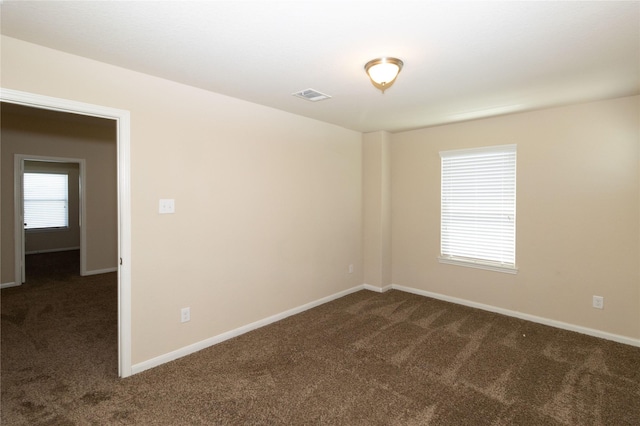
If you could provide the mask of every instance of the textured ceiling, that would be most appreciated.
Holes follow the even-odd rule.
[[[507,2],[309,1],[91,2],[4,1],[1,6],[1,32],[5,35],[227,95],[364,132],[382,130],[393,132],[468,119],[585,101],[638,94],[640,83],[640,2]],[[371,85],[362,67],[368,60],[381,56],[397,56],[406,64],[394,85],[383,94]],[[333,97],[315,104],[290,95],[310,87]]]

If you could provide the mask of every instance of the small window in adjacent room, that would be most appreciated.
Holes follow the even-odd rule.
[[[465,150],[441,151],[441,250],[439,262],[512,273],[517,273],[515,260],[516,188],[516,144]]]
[[[25,229],[43,229],[66,228],[69,226],[68,205],[68,175],[59,173],[24,173],[24,187],[23,191],[24,203],[24,215]]]

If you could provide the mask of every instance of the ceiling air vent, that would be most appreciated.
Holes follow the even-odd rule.
[[[291,95],[310,101],[315,102],[331,98],[331,96],[324,94],[313,89],[307,89],[294,93]]]

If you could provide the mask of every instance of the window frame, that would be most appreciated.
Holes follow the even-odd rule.
[[[66,190],[65,209],[65,225],[61,226],[32,227],[30,228],[25,227],[24,230],[27,233],[32,233],[55,232],[66,231],[70,229],[69,201],[69,173],[65,171],[61,171],[57,170],[53,171],[36,171],[23,171],[23,186],[22,190],[23,206],[23,221],[27,223],[27,202],[28,202],[26,194],[27,190],[26,185],[27,175],[58,175],[66,177]]]
[[[442,263],[487,270],[512,274],[517,274],[518,270],[516,259],[516,214],[517,208],[516,204],[517,196],[517,144],[510,144],[467,149],[442,151],[439,153],[441,158],[441,172],[440,193],[441,197],[440,224],[440,254],[437,260]],[[507,189],[499,194],[512,194],[512,199],[508,198],[506,203],[500,204],[503,209],[505,204],[509,209],[512,202],[511,219],[511,234],[508,235],[511,239],[513,245],[506,248],[513,253],[513,264],[509,261],[505,262],[487,258],[463,256],[450,249],[444,249],[445,244],[446,232],[444,225],[445,221],[445,160],[456,158],[478,159],[482,157],[486,158],[492,154],[496,157],[500,156],[509,160],[508,171],[513,176],[507,176],[508,184],[512,184],[512,190]],[[496,214],[501,209],[495,208],[491,213]],[[450,180],[446,179],[446,184],[451,184]],[[481,170],[487,171],[490,167],[486,167]],[[493,168],[494,171],[500,171],[499,168]],[[446,172],[450,173],[451,169],[447,168]],[[450,208],[446,214],[450,215]]]

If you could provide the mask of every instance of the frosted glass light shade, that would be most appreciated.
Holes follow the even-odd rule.
[[[365,69],[373,84],[380,89],[384,94],[384,90],[390,86],[395,80],[403,65],[402,61],[396,58],[379,58],[368,62],[365,66]]]

